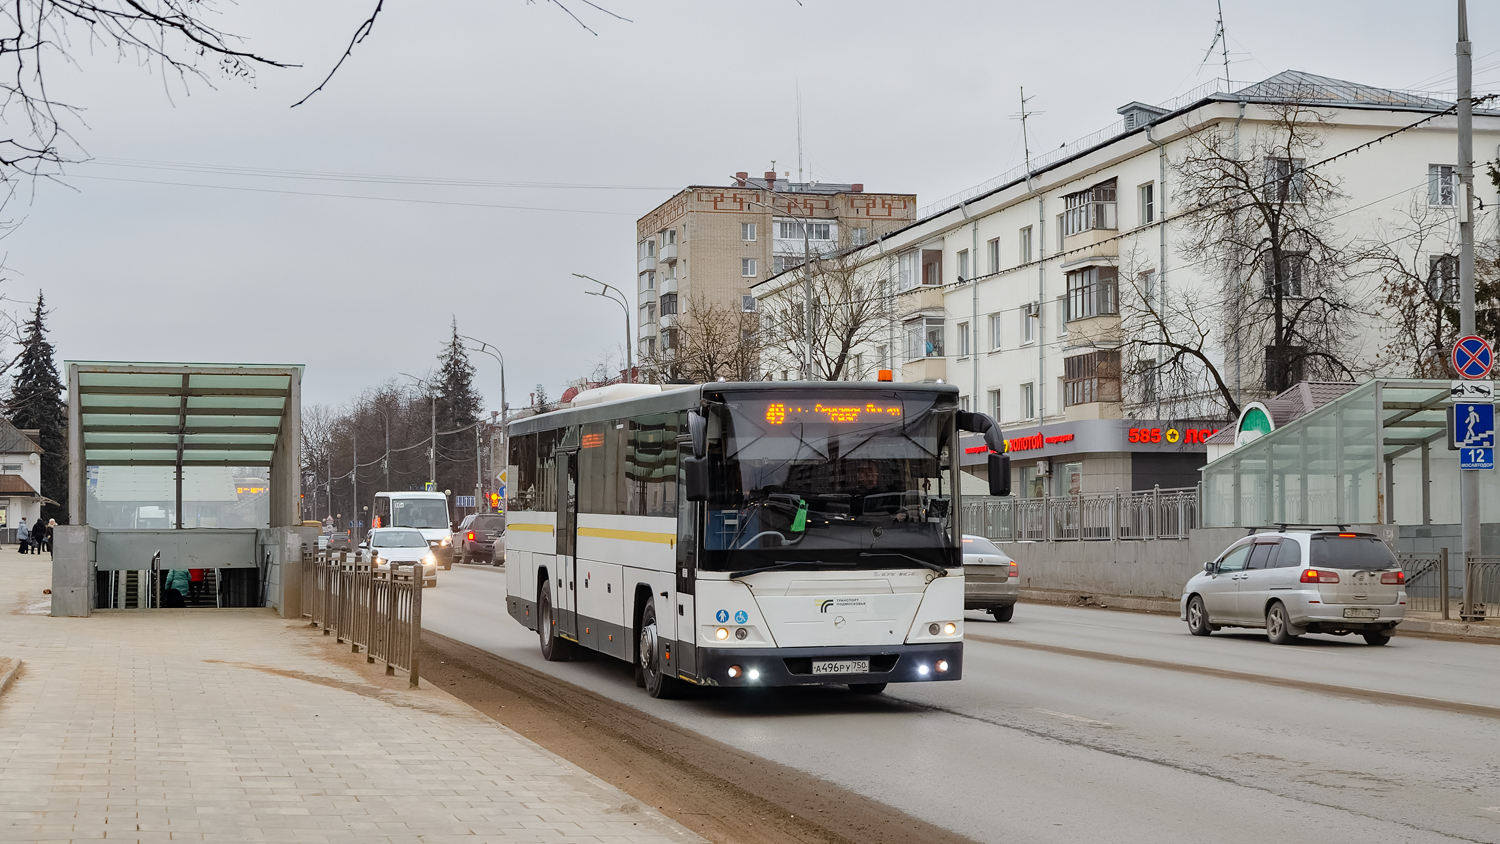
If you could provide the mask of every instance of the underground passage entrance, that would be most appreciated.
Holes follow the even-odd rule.
[[[93,610],[273,607],[285,613],[284,596],[297,590],[286,588],[281,561],[299,558],[301,545],[314,531],[300,527],[300,366],[68,362],[70,415],[69,419],[70,525],[60,531],[54,562],[53,615],[87,615]]]

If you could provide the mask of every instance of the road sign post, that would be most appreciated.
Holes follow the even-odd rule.
[[[1489,376],[1494,360],[1490,344],[1482,338],[1474,335],[1468,335],[1456,341],[1452,350],[1451,361],[1455,372],[1462,378],[1470,380],[1484,379]]]

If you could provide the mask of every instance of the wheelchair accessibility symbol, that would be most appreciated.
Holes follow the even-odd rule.
[[[736,624],[745,624],[748,619],[747,611],[741,610],[735,613],[734,617]]]

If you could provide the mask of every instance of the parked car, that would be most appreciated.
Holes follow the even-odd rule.
[[[349,531],[337,531],[328,535],[328,546],[326,550],[335,551],[347,551],[352,549]]]
[[[506,518],[504,513],[470,514],[464,518],[454,533],[454,553],[457,562],[466,564],[481,561],[494,565],[502,565],[505,558],[505,526]]]
[[[1335,530],[1284,530],[1259,532],[1237,541],[1185,584],[1179,611],[1193,635],[1204,636],[1223,627],[1264,628],[1271,643],[1286,644],[1305,633],[1360,634],[1369,645],[1384,645],[1404,618],[1407,602],[1404,574],[1391,550],[1374,534]]]
[[[421,532],[408,528],[380,528],[371,530],[367,538],[359,547],[360,556],[369,555],[372,570],[378,575],[393,576],[399,578],[412,576],[415,567],[421,567],[424,587],[436,586],[438,562]]]
[[[988,611],[998,623],[1012,620],[1019,591],[1018,564],[985,537],[965,535],[963,539],[965,610],[976,609]]]

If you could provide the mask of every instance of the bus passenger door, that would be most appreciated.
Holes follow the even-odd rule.
[[[558,633],[574,641],[578,641],[576,564],[577,490],[577,451],[558,451],[555,465],[556,477],[556,554],[555,563],[558,573],[558,598],[557,615]]]
[[[695,614],[695,586],[699,505],[685,498],[686,489],[682,459],[692,455],[691,444],[679,445],[678,464],[677,503],[678,533],[675,548],[676,595],[675,599],[677,655],[674,667],[678,673],[696,677],[696,632],[698,627]]]

